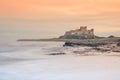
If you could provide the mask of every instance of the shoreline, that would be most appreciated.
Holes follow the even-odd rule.
[[[106,42],[110,41],[108,42],[114,42],[118,41],[116,42],[120,41],[120,37],[116,37],[114,38],[103,38],[89,39],[65,39],[55,38],[41,39],[19,39],[15,41],[59,41],[57,42],[61,41],[66,42],[67,41],[76,43],[83,42],[102,42],[100,41],[104,42],[102,41]]]
[[[34,41],[38,41],[36,42],[43,41],[48,41],[61,42],[65,42],[64,46],[76,46],[74,45],[79,46],[88,46],[93,47],[105,45],[110,44],[116,44],[120,46],[120,37],[115,37],[117,38],[108,38],[94,39],[61,39],[57,38],[45,39],[19,39],[15,41],[32,41],[30,42]]]
[[[93,48],[93,50],[104,52],[109,52],[107,51],[116,52],[120,52],[120,37],[115,37],[117,38],[109,38],[95,39],[61,39],[57,38],[45,39],[20,39],[16,41],[29,41],[34,42],[38,41],[36,42],[43,41],[47,41],[50,42],[48,41],[57,42],[66,42],[62,45],[64,46],[68,46],[72,47],[77,46],[84,46]]]
[[[66,42],[68,40],[66,39],[59,39],[56,38],[52,39],[19,39],[15,41],[51,41],[62,42]]]

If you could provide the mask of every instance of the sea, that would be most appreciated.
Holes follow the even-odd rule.
[[[25,41],[8,40],[1,40],[0,45],[0,80],[120,80],[120,56],[114,56],[94,55],[80,55],[76,53],[81,51],[81,52],[86,49],[88,49],[86,53],[84,54],[103,54],[99,52],[97,52],[89,51],[89,48],[85,47],[75,46],[77,47],[63,47],[64,43],[65,42],[58,42],[46,41],[48,42],[42,41],[35,42],[29,41]],[[67,53],[64,55],[49,55],[53,53]]]

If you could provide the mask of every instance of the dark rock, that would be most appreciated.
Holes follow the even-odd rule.
[[[111,35],[109,36],[107,37],[109,38],[115,38],[115,36]]]
[[[96,47],[95,48],[91,48],[98,51],[102,50],[101,49]]]
[[[87,42],[86,43],[84,42],[77,43],[71,42],[64,42],[66,43],[62,46],[84,46],[95,47],[105,45],[109,43],[103,42],[95,42],[97,43]]]
[[[64,42],[66,43],[62,46],[69,46],[74,47],[72,46],[76,45],[70,42]]]
[[[51,55],[65,55],[67,53],[50,53],[52,54],[48,54]]]
[[[96,48],[92,48],[97,51],[104,52],[111,51],[111,48],[99,47],[94,47]]]
[[[117,46],[120,46],[120,40],[117,44]]]
[[[86,52],[84,51],[73,51],[73,53],[78,54],[84,54]]]

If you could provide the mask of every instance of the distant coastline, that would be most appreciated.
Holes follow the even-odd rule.
[[[55,38],[51,38],[49,39],[19,39],[16,41],[52,41],[65,42],[69,40],[67,39],[63,39]]]
[[[94,34],[94,29],[89,30],[88,31],[87,26],[82,26],[78,29],[72,30],[65,32],[65,33],[64,35],[57,38],[43,39],[20,39],[16,41],[49,41],[60,42],[64,42],[66,43],[62,46],[73,46],[71,47],[78,46],[83,46],[94,47],[98,47],[102,46],[102,48],[109,48],[109,50],[113,49],[113,48],[118,50],[116,51],[120,51],[120,37],[116,37],[112,35],[111,35],[108,37],[99,37]],[[100,48],[94,48],[98,50],[98,49],[102,49]]]
[[[107,38],[93,39],[61,39],[57,38],[43,39],[19,39],[16,41],[51,41],[64,42],[78,43],[87,43],[85,44],[90,43],[91,43],[91,44],[104,42],[105,43],[113,43],[120,42],[120,37],[116,37],[114,38]]]

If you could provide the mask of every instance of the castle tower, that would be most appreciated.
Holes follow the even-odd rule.
[[[87,26],[80,26],[80,30],[83,31],[87,31]]]
[[[87,34],[88,34],[87,30],[87,26],[81,26],[80,29],[81,34],[84,34],[82,35]]]

